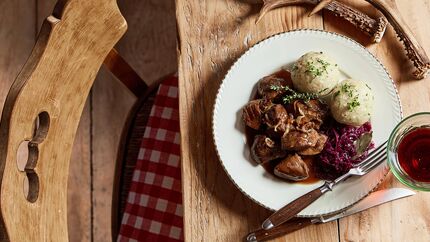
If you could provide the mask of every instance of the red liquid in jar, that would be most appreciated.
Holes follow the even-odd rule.
[[[400,165],[402,168],[413,180],[421,182],[430,182],[430,128],[419,128],[410,132],[405,135],[400,142],[398,149],[398,157]]]

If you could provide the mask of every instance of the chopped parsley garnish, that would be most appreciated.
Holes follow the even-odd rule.
[[[355,96],[352,101],[347,103],[348,112],[349,111],[353,111],[356,107],[360,106],[360,102],[358,100],[358,96]]]
[[[372,90],[369,85],[365,84],[368,88],[370,90]]]
[[[330,64],[327,62],[321,59],[317,58],[317,62],[321,64],[325,72],[326,71],[327,73],[327,68]]]
[[[334,97],[337,97],[340,93],[340,91],[336,91],[338,92],[334,93]]]
[[[358,100],[358,95],[357,93],[354,97],[354,87],[352,84],[346,83],[341,85],[341,90],[342,92],[347,94],[348,96],[349,97],[353,99],[349,102],[347,104],[348,111],[353,111],[356,107],[360,106],[360,102]],[[339,93],[338,93],[339,91],[334,94],[335,96],[336,97]]]
[[[316,58],[316,62],[320,64],[320,67],[319,67],[314,63],[310,61],[306,62],[306,73],[310,73],[314,78],[318,76],[321,76],[324,72],[328,73],[328,71],[327,69],[330,65],[331,64],[319,58]]]
[[[309,73],[314,77],[321,76],[322,74],[322,70],[318,68],[311,62],[307,62],[306,65],[306,71],[304,72]]]
[[[350,84],[346,83],[341,86],[341,91],[348,94],[349,97],[353,97],[353,86]]]

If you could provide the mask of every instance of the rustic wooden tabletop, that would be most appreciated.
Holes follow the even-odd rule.
[[[212,110],[217,90],[226,72],[233,62],[251,46],[261,40],[274,34],[294,29],[306,28],[323,29],[343,34],[357,40],[377,56],[388,69],[400,93],[404,115],[430,110],[430,78],[418,81],[411,77],[412,66],[406,57],[402,46],[396,38],[393,28],[389,27],[380,44],[371,44],[369,38],[344,21],[326,12],[308,18],[307,14],[311,7],[286,7],[268,13],[258,25],[253,24],[261,5],[250,4],[244,0],[221,0],[213,1],[191,0],[177,0],[178,41],[180,88],[180,109],[182,144],[182,160],[185,224],[185,240],[190,241],[241,241],[249,231],[256,228],[271,213],[247,198],[233,185],[222,168],[216,155],[211,133]],[[320,241],[324,242],[337,241],[430,241],[429,202],[430,194],[421,192],[415,196],[383,205],[343,219],[326,224],[311,226],[274,241]],[[430,1],[396,0],[401,14],[423,47],[430,53],[430,26],[427,21],[430,16]],[[374,17],[380,14],[364,1],[343,0],[347,3]],[[402,186],[390,173],[380,188]]]

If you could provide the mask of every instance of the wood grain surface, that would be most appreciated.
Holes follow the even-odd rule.
[[[370,39],[344,21],[325,12],[313,18],[308,19],[303,8],[292,7],[278,9],[268,14],[258,26],[253,25],[258,9],[258,5],[252,5],[247,1],[222,0],[218,1],[177,0],[178,41],[179,45],[180,108],[182,142],[182,160],[185,224],[185,237],[187,241],[240,241],[251,230],[260,224],[270,212],[258,206],[242,195],[229,179],[219,164],[214,148],[211,132],[211,116],[216,92],[226,72],[233,62],[248,48],[257,42],[273,34],[297,28],[322,28],[349,36],[364,45],[382,61],[392,76],[399,90],[405,115],[420,111],[429,110],[430,92],[430,78],[416,82],[412,77],[413,66],[408,62],[403,49],[390,26],[380,44],[370,44]],[[273,241],[430,241],[430,222],[427,217],[430,207],[426,202],[430,198],[430,194],[420,193],[413,197],[386,204],[336,222],[309,227]],[[418,1],[396,0],[401,13],[421,44],[430,54],[430,25],[424,23],[430,14],[430,1]],[[343,0],[374,17],[380,14],[363,1]],[[380,188],[402,186],[390,174]]]
[[[16,77],[27,59],[34,45],[36,32],[35,27],[36,16],[35,10],[36,6],[35,2],[29,2],[25,0],[19,0],[15,1],[1,1],[0,4],[0,83],[0,104],[3,105],[10,87]],[[27,7],[22,8],[23,4]]]
[[[70,173],[68,198],[69,210],[69,237],[71,241],[106,241],[106,238],[110,238],[111,231],[110,216],[114,168],[119,135],[121,134],[125,117],[135,99],[103,66],[96,80],[83,114],[76,138],[70,166]],[[174,0],[157,1],[151,0],[139,1],[121,0],[117,2],[128,23],[129,29],[127,33],[116,47],[119,51],[141,76],[145,78],[146,83],[150,84],[158,78],[177,69],[176,54],[176,26]],[[39,25],[51,13],[56,0],[37,0],[37,17]]]
[[[91,163],[91,127],[90,102],[87,100],[83,111],[74,142],[70,163],[70,170],[68,182],[68,198],[67,202],[68,206],[68,223],[69,237],[69,241],[90,241],[92,233],[91,222],[92,217],[91,214]],[[38,33],[43,22],[47,17],[51,15],[57,0],[37,0],[36,3],[37,7],[36,8],[37,25],[34,26]]]
[[[29,55],[44,19],[49,16],[54,7],[56,0],[39,0],[37,1],[2,1],[0,4],[0,70],[0,90],[1,106],[2,106],[7,93],[13,81],[18,74]],[[68,182],[68,229],[73,232],[68,234],[70,241],[90,241],[91,231],[91,207],[90,192],[91,188],[90,183],[90,111],[88,103],[84,109],[78,129],[73,147],[70,165],[70,176]]]
[[[35,42],[35,36],[36,32],[34,27],[36,24],[36,14],[35,12],[36,6],[35,2],[29,2],[25,0],[19,0],[15,1],[1,1],[0,4],[0,82],[0,105],[3,106],[8,91],[16,77],[22,68],[31,52],[32,49]],[[5,235],[0,232],[0,241],[5,240]],[[0,231],[4,230],[0,222]],[[20,7],[22,6],[27,6],[24,8]],[[16,11],[11,11],[12,8]]]
[[[115,0],[100,3],[94,0],[71,0],[56,5],[55,13],[44,21],[31,55],[10,89],[5,102],[0,125],[0,136],[3,140],[0,144],[0,159],[1,185],[0,193],[2,222],[6,229],[2,232],[12,241],[68,241],[67,214],[67,187],[72,146],[86,99],[98,71],[108,53],[126,31],[126,23],[119,10]],[[28,140],[29,157],[24,171],[19,171],[16,167],[16,151],[21,142]],[[87,12],[92,12],[94,17],[87,22]],[[24,184],[24,189],[16,189],[16,184]],[[28,183],[28,192],[25,192],[25,181],[27,177]]]

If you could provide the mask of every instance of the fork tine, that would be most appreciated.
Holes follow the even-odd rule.
[[[386,153],[384,152],[382,152],[380,153],[372,159],[371,160],[371,161],[365,164],[364,164],[358,168],[361,168],[362,170],[367,169],[367,167],[372,165],[372,164],[376,162],[382,158],[386,156]]]
[[[386,141],[383,143],[375,149],[371,151],[368,155],[368,157],[361,162],[353,166],[356,167],[360,167],[365,165],[369,163],[377,156],[382,152],[385,152],[385,148],[386,148],[387,141]]]
[[[366,173],[368,172],[381,163],[387,158],[387,156],[385,153],[383,154],[375,160],[376,161],[372,163],[366,167],[362,169],[362,172]]]
[[[368,157],[372,156],[372,155],[382,149],[385,149],[388,141],[386,141],[384,142],[377,147],[377,148],[372,150],[372,151],[369,152]]]
[[[383,144],[380,146],[378,148],[375,152],[373,152],[370,154],[368,156],[365,160],[369,159],[373,159],[377,156],[382,153],[386,152],[386,148],[387,146],[385,142],[384,144]]]
[[[361,168],[361,169],[369,164],[373,163],[376,159],[380,158],[381,154],[382,154],[382,155],[386,153],[385,149],[381,149],[376,153],[372,155],[373,156],[367,158],[362,162],[360,163],[356,166],[355,167]]]

